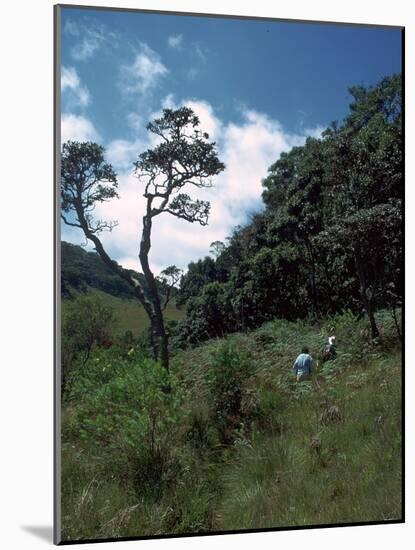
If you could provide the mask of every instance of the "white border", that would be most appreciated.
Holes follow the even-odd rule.
[[[0,416],[2,422],[0,464],[1,521],[0,541],[6,549],[32,549],[49,543],[28,531],[27,526],[52,527],[52,411],[53,271],[52,266],[53,244],[53,134],[53,62],[53,2],[49,0],[22,0],[3,3],[1,21],[1,133],[2,170],[1,225],[1,308],[2,344],[0,354],[1,383]],[[367,2],[352,0],[338,2],[319,0],[292,0],[288,2],[212,0],[160,0],[156,1],[98,0],[96,4],[106,6],[263,16],[285,18],[402,25],[406,27],[407,61],[406,81],[407,111],[407,281],[411,282],[414,272],[414,249],[411,238],[414,234],[415,217],[408,211],[414,203],[414,137],[415,106],[414,71],[415,20],[411,13],[410,4],[404,0]],[[341,549],[360,548],[369,545],[379,550],[397,546],[408,549],[415,536],[414,471],[414,399],[410,397],[414,386],[413,366],[407,360],[407,524],[221,536],[215,537],[124,542],[122,547],[138,545],[142,548],[206,548],[213,544],[218,548],[250,548],[253,543],[272,548]],[[407,284],[407,357],[413,356],[414,313],[414,290]],[[94,3],[78,0],[77,5]],[[105,548],[111,548],[113,543],[106,543]],[[83,545],[85,549],[98,545]]]

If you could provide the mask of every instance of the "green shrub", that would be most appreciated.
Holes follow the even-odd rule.
[[[138,492],[157,494],[162,484],[169,476],[168,470],[177,467],[171,459],[170,452],[173,442],[185,419],[182,405],[185,396],[179,389],[174,378],[158,363],[143,357],[125,360],[111,358],[108,353],[94,358],[94,368],[89,370],[77,382],[73,389],[73,397],[79,399],[78,417],[78,425],[81,438],[88,444],[113,457],[112,466],[115,473],[127,474],[133,481]],[[165,391],[167,387],[171,388],[170,392]],[[133,347],[131,357],[135,353]]]
[[[212,354],[212,362],[209,374],[209,382],[213,404],[215,422],[218,428],[221,438],[224,443],[230,443],[235,435],[235,431],[240,428],[243,414],[242,411],[242,404],[244,395],[246,388],[245,384],[251,373],[249,355],[245,352],[238,350],[234,342],[230,339],[226,339]]]
[[[115,321],[115,316],[112,308],[108,306],[97,296],[82,295],[66,303],[62,314],[62,387],[64,388],[71,383],[71,379],[78,366],[84,366],[89,359],[92,351],[96,346],[111,345],[112,341],[112,332]]]
[[[94,393],[114,379],[120,376],[124,376],[124,372],[135,367],[131,366],[143,360],[144,356],[138,346],[129,347],[124,349],[116,344],[108,349],[97,347],[91,351],[89,359],[87,363],[79,365],[73,373],[70,384],[66,393],[66,401],[76,404],[83,401],[85,397],[90,399],[90,394]]]

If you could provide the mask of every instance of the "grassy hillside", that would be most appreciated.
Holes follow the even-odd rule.
[[[90,288],[87,294],[98,296],[103,304],[110,306],[113,310],[116,318],[115,323],[115,334],[123,334],[127,331],[131,331],[135,336],[139,336],[145,328],[149,327],[149,321],[144,309],[138,301],[134,298],[130,299],[118,297],[96,289]],[[168,305],[165,311],[165,318],[168,320],[179,320],[183,319],[185,315],[185,311],[177,308],[173,299]],[[65,307],[68,302],[67,299],[62,299],[62,308],[64,314]],[[78,295],[74,291],[72,295]]]
[[[134,294],[127,283],[107,267],[96,252],[88,252],[83,247],[62,241],[61,244],[61,290],[64,297],[69,298],[74,295],[74,292],[84,291],[88,288],[95,288],[115,296],[126,298],[133,298]],[[135,276],[140,279],[142,276],[136,273]]]
[[[104,447],[80,436],[79,420],[83,400],[68,400],[63,414],[63,508],[62,513],[64,539],[144,535],[388,520],[401,518],[401,352],[392,319],[385,313],[377,316],[383,339],[376,346],[368,342],[366,322],[346,313],[315,325],[275,320],[248,334],[236,334],[224,340],[213,340],[193,350],[176,353],[172,360],[172,369],[176,378],[175,395],[184,394],[179,417],[172,413],[165,433],[160,429],[151,465],[142,459],[147,451],[142,450],[132,458],[125,450],[126,466],[118,467],[122,448],[129,449],[127,443],[114,447],[116,439],[121,437],[119,429]],[[339,354],[336,360],[319,365],[311,381],[296,383],[291,372],[292,363],[302,345],[308,345],[317,358],[327,336],[332,330],[337,334]],[[227,403],[220,402],[217,390],[224,387],[231,392],[237,386],[242,391],[238,415],[218,415]],[[125,392],[117,382],[115,386],[122,397],[122,413],[135,415],[128,409]],[[101,391],[108,402],[105,385],[101,383]],[[154,456],[161,468],[154,472]],[[109,358],[102,370],[112,367]],[[158,491],[148,491],[148,483]]]

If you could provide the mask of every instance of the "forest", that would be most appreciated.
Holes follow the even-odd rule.
[[[403,288],[403,190],[402,76],[393,74],[371,87],[350,87],[351,104],[345,120],[332,123],[318,138],[308,137],[304,144],[281,154],[264,174],[257,174],[262,181],[262,207],[223,241],[212,241],[209,256],[194,259],[184,272],[172,264],[156,276],[151,269],[151,237],[159,215],[171,215],[209,228],[210,204],[181,191],[210,187],[213,178],[227,168],[191,108],[165,109],[162,116],[146,127],[161,139],[155,147],[140,154],[132,169],[139,179],[146,202],[141,238],[137,235],[137,253],[142,271],[127,270],[111,258],[100,236],[116,224],[93,218],[95,204],[117,198],[119,182],[102,146],[91,142],[68,142],[62,145],[62,222],[78,229],[93,247],[93,252],[63,241],[61,245],[62,518],[63,540],[70,541],[113,537],[146,536],[342,523],[397,521],[401,518],[401,365]],[[296,383],[291,366],[305,344],[317,363],[310,381]],[[324,346],[331,333],[337,337],[337,357],[324,361]]]

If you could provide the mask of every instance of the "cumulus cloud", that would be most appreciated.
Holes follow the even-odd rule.
[[[156,88],[162,79],[168,72],[168,70],[161,61],[160,56],[145,43],[140,43],[139,50],[135,53],[134,60],[131,64],[121,66],[121,78],[120,85],[123,91],[127,93],[135,93],[144,94]]]
[[[302,139],[297,136],[286,133],[278,122],[270,119],[265,115],[252,110],[243,111],[243,124],[229,123],[224,130],[222,154],[227,170],[219,179],[221,201],[229,206],[229,212],[238,219],[238,223],[242,222],[246,211],[254,205],[258,206],[262,191],[261,179],[266,175],[268,167],[278,158],[281,152],[289,150],[292,146],[299,143]]]
[[[62,66],[61,73],[61,93],[67,104],[73,107],[79,107],[86,108],[90,103],[91,98],[89,91],[86,86],[82,85],[78,74],[75,68]]]
[[[64,143],[69,140],[76,141],[100,141],[100,137],[92,122],[85,117],[69,113],[67,114],[62,114],[61,123],[61,142]]]
[[[188,263],[208,254],[211,242],[218,240],[224,241],[235,226],[246,222],[248,213],[261,210],[262,179],[266,176],[269,166],[277,160],[281,153],[296,145],[301,145],[308,136],[321,129],[310,129],[308,133],[294,134],[286,132],[279,122],[258,111],[243,109],[241,123],[222,121],[208,102],[196,99],[176,102],[171,94],[163,102],[162,106],[176,107],[185,104],[192,108],[200,118],[201,128],[210,134],[210,138],[216,141],[220,158],[226,165],[226,170],[214,179],[214,187],[207,189],[187,189],[188,194],[195,198],[211,202],[211,215],[208,227],[191,224],[167,214],[161,214],[154,221],[150,259],[153,270],[158,273],[168,265],[173,264],[185,269]],[[143,186],[132,174],[132,165],[126,166],[133,156],[153,144],[149,136],[139,141],[130,142],[122,140],[110,143],[107,155],[120,164],[119,189],[120,199],[98,205],[95,212],[101,219],[117,219],[120,223],[112,232],[101,236],[110,253],[124,266],[139,270],[138,253],[145,202],[142,196]]]
[[[169,94],[162,100],[161,105],[162,109],[166,108],[173,109],[177,109],[182,106],[185,105],[191,108],[199,118],[200,122],[200,128],[209,134],[210,139],[217,140],[222,133],[222,123],[219,118],[215,115],[213,108],[207,101],[196,99],[186,99],[178,102],[173,94]],[[153,119],[162,116],[162,110],[151,113],[150,118]]]
[[[114,167],[118,171],[133,171],[133,162],[137,160],[138,154],[144,151],[149,146],[146,142],[139,139],[134,141],[130,141],[121,139],[111,141],[106,149],[106,158]]]
[[[168,46],[173,49],[180,49],[182,45],[183,41],[183,35],[181,34],[177,34],[179,35],[172,35],[168,37]]]

